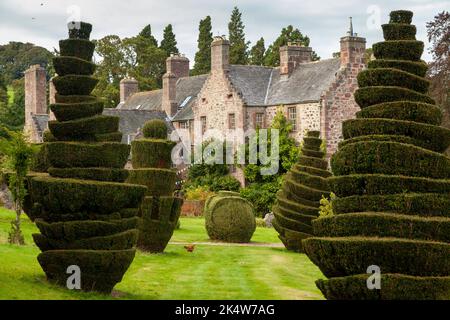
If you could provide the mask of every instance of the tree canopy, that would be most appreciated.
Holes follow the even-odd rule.
[[[194,68],[192,72],[193,75],[199,75],[209,73],[211,69],[211,44],[213,40],[211,17],[207,16],[206,18],[200,21],[199,28],[198,46],[198,50],[195,56],[195,63]]]
[[[248,63],[248,52],[249,42],[246,41],[245,36],[245,27],[242,21],[242,14],[237,7],[234,7],[228,27],[229,31],[230,51],[230,64],[234,64],[245,65]]]

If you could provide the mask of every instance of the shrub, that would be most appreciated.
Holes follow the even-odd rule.
[[[69,26],[69,38],[72,39],[85,39],[89,40],[91,32],[92,32],[92,25],[88,23],[82,22],[71,22],[67,25]]]
[[[210,197],[211,197],[216,194],[215,193],[211,191],[207,187],[203,186],[198,186],[200,187],[192,187],[188,188],[185,192],[185,196],[186,200],[201,201],[205,201]]]
[[[97,115],[101,115],[104,109],[102,102],[96,101],[91,102],[78,103],[62,104],[64,103],[50,105],[50,109],[54,114],[57,120],[62,122],[65,121],[70,121],[82,118],[92,117]]]
[[[254,207],[258,217],[264,218],[267,213],[272,212],[272,208],[276,201],[276,195],[281,186],[280,181],[277,181],[269,183],[257,183],[251,184],[245,188],[240,190],[240,194],[243,198],[248,200]]]
[[[129,175],[128,171],[124,169],[110,168],[49,168],[48,171],[53,177],[71,179],[78,179],[93,180],[109,182],[123,182],[127,179]]]
[[[141,140],[137,140],[132,142],[132,162],[133,168],[137,169],[144,168],[156,168],[167,169],[172,166],[172,150],[176,144],[173,142],[165,140],[159,140],[143,139]]]
[[[238,196],[219,195],[209,198],[205,207],[205,215],[207,232],[211,240],[216,240],[234,243],[249,243],[256,229],[256,221],[253,207],[248,201]]]
[[[96,86],[99,80],[90,76],[82,75],[67,75],[65,76],[60,76],[53,78],[53,83],[58,93],[62,95],[72,95],[76,94],[83,95],[89,95]]]
[[[330,188],[338,196],[331,203],[334,215],[313,221],[315,237],[304,240],[303,245],[308,256],[329,279],[316,281],[317,285],[327,299],[448,299],[450,295],[450,159],[441,153],[450,146],[450,131],[438,126],[442,120],[442,114],[429,96],[415,91],[426,92],[426,82],[423,78],[426,72],[425,62],[419,60],[423,50],[423,42],[412,40],[416,29],[411,25],[412,13],[408,11],[396,11],[391,13],[391,23],[383,27],[386,41],[374,45],[374,52],[377,59],[369,64],[369,69],[358,77],[360,87],[355,94],[355,99],[363,110],[357,114],[358,119],[345,122],[343,126],[344,142],[340,143],[338,152],[333,156],[331,165],[335,177],[328,178]],[[376,264],[382,271],[382,290],[369,290],[367,286],[367,267]],[[292,202],[283,202],[288,204],[293,209]],[[296,211],[292,209],[289,214],[294,215]]]
[[[73,75],[73,74],[86,75],[90,75],[95,72],[96,66],[94,63],[75,57],[54,57],[53,60],[53,65],[57,74],[60,76]]]
[[[168,135],[168,131],[166,123],[162,120],[153,120],[146,123],[143,128],[143,133],[145,138],[156,139],[167,139]]]
[[[127,182],[131,184],[136,184],[143,185],[147,187],[147,196],[165,196],[172,195],[175,189],[175,185],[177,180],[177,176],[175,171],[170,169],[135,169],[130,172]]]
[[[319,214],[319,218],[324,218],[334,216],[335,213],[334,212],[332,205],[332,201],[336,199],[336,195],[333,193],[331,193],[329,198],[322,196],[322,198],[320,202]],[[314,225],[314,220],[313,223]]]
[[[95,116],[95,117],[79,119],[65,122],[51,121],[48,124],[51,132],[59,141],[94,141],[96,140],[95,136],[99,134],[116,133],[119,128],[119,118],[110,116]]]
[[[65,40],[61,40],[59,43],[60,47],[60,55],[65,56],[76,57],[89,62],[91,61],[94,53],[95,48],[95,44],[89,40],[83,39],[69,39]]]
[[[309,154],[315,153],[318,157],[305,156],[305,151],[300,157],[297,163],[285,177],[281,190],[277,195],[277,203],[274,208],[274,213],[275,217],[274,226],[278,232],[280,238],[288,250],[299,252],[303,252],[302,240],[312,235],[312,220],[319,216],[321,198],[330,196],[328,184],[322,175],[313,175],[314,170],[325,173],[329,163],[323,159],[325,155],[320,149],[322,144],[317,132],[312,132],[307,134],[303,149]],[[302,169],[304,168],[313,168],[313,171]]]

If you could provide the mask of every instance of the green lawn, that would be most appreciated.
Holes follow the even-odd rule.
[[[319,270],[303,255],[288,252],[284,249],[272,248],[198,245],[194,253],[187,253],[182,245],[170,245],[164,254],[154,255],[139,253],[121,283],[116,286],[116,299],[186,299],[228,299],[232,300],[249,299],[266,300],[301,299],[324,299],[314,284],[315,280],[323,277]],[[7,234],[11,220],[14,216],[12,212],[0,208],[0,299],[114,299],[108,296],[68,291],[48,284],[36,258],[40,251],[32,243],[31,234],[37,230],[32,223],[25,218],[23,225],[27,246],[23,247],[11,246],[7,244]],[[182,229],[175,232],[174,242],[201,242],[208,241],[202,219],[182,219]],[[276,232],[271,229],[258,228],[253,242],[278,243]]]
[[[7,87],[8,103],[11,104],[14,102],[14,98],[15,94],[14,89],[10,86]]]

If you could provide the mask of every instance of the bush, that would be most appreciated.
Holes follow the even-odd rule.
[[[248,200],[254,207],[258,217],[264,218],[267,213],[272,212],[272,208],[276,201],[276,195],[281,185],[279,181],[268,183],[259,183],[251,184],[245,188],[241,189],[240,194],[243,198]]]
[[[73,95],[77,94],[82,95],[89,95],[96,86],[99,80],[90,76],[82,75],[67,75],[65,76],[60,76],[53,78],[53,83],[58,93],[62,95]]]
[[[88,23],[80,22],[71,22],[68,24],[69,28],[69,38],[72,39],[84,39],[89,40],[91,32],[92,32],[92,25]]]
[[[392,11],[390,14],[390,24],[400,23],[401,24],[412,24],[413,12],[405,10],[395,10],[397,11]]]
[[[398,40],[392,41],[381,42],[373,44],[373,52],[377,60],[378,59],[384,59],[388,60],[395,59],[415,61],[420,61],[422,54],[424,50],[424,43],[420,41],[412,40]]]
[[[65,40],[61,40],[59,43],[60,47],[60,56],[66,56],[75,57],[87,61],[91,61],[94,53],[95,48],[95,44],[89,40],[81,39],[69,39]]]
[[[54,57],[53,60],[53,65],[57,74],[60,76],[72,75],[76,74],[81,75],[92,75],[95,71],[96,67],[95,63],[74,57]]]
[[[237,196],[226,196],[220,194],[209,199],[206,204],[205,209],[206,229],[211,240],[216,240],[234,243],[249,243],[256,229],[256,223],[254,210],[251,204],[246,200]]]
[[[133,141],[132,146],[132,164],[134,169],[149,168],[157,168],[166,169],[171,168],[172,164],[172,150],[176,144],[173,142],[165,140],[157,140],[144,139]]]
[[[127,179],[129,175],[129,171],[124,169],[104,168],[49,168],[48,171],[53,177],[71,179],[77,179],[92,180],[110,182],[123,182]]]
[[[116,133],[119,128],[119,117],[104,116],[102,115],[83,119],[64,122],[52,121],[49,122],[49,128],[54,137],[61,141],[96,141],[95,136],[99,134]]]
[[[373,60],[368,63],[368,69],[385,68],[393,68],[397,69],[416,75],[420,77],[425,77],[428,67],[428,65],[423,61],[417,62],[413,61],[399,60],[390,60],[376,59],[378,60]]]
[[[398,23],[400,24],[386,24],[382,26],[384,35],[385,40],[416,40],[416,35],[417,31],[416,26],[408,24],[402,24]]]
[[[70,121],[85,118],[91,117],[102,114],[104,109],[102,102],[96,101],[91,102],[63,104],[62,103],[50,105],[50,109],[54,114],[57,120],[62,122],[65,121]]]
[[[216,194],[208,189],[210,188],[204,186],[201,186],[197,187],[193,187],[187,188],[185,192],[185,196],[186,200],[197,201],[205,201],[210,197],[211,197]]]
[[[320,202],[320,205],[319,218],[322,218],[331,217],[335,215],[332,205],[332,201],[336,200],[336,195],[332,192],[329,197],[329,198],[322,196],[322,198]],[[316,233],[315,231],[315,235],[319,235]],[[313,227],[314,225],[314,220],[313,222]]]
[[[407,101],[420,102],[431,104],[435,104],[434,100],[428,96],[414,91],[409,89],[398,87],[381,86],[377,87],[371,87],[361,88],[355,92],[355,100],[360,107],[364,109],[365,108],[374,105],[387,102],[403,101]]]
[[[131,170],[127,182],[131,184],[136,184],[143,185],[147,187],[147,196],[171,196],[175,189],[175,185],[177,180],[177,176],[175,170],[163,169],[134,169],[136,170]]]
[[[167,139],[168,135],[168,131],[166,123],[162,120],[153,120],[146,123],[143,128],[143,134],[145,138],[156,139]]]

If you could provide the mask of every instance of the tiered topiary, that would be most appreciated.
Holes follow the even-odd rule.
[[[130,147],[120,143],[122,134],[118,132],[119,119],[115,117],[102,116],[103,106],[91,93],[97,83],[96,79],[91,76],[95,67],[91,61],[94,51],[94,43],[88,40],[92,26],[86,23],[80,23],[80,28],[71,30],[69,39],[60,41],[60,56],[54,59],[55,70],[60,75],[53,80],[57,91],[56,103],[50,106],[57,120],[49,123],[50,132],[46,134],[46,143],[44,149],[50,167],[47,175],[37,175],[29,179],[29,193],[26,210],[31,219],[35,221],[41,233],[33,235],[35,242],[42,252],[37,258],[49,280],[65,287],[70,274],[67,273],[69,266],[78,266],[81,271],[81,285],[83,290],[109,293],[122,278],[134,258],[138,232],[137,227],[139,220],[137,216],[146,188],[142,186],[126,184],[127,172],[124,168],[129,156]]]
[[[171,155],[175,143],[167,140],[168,134],[166,123],[161,120],[154,120],[147,123],[143,128],[144,139],[134,141],[132,144],[132,163],[135,170],[131,170],[128,180],[129,183],[145,185],[148,189],[146,196],[142,205],[142,219],[141,223],[138,243],[138,247],[143,250],[153,253],[161,253],[164,251],[172,237],[180,216],[183,200],[173,196],[176,184],[176,174],[175,170],[171,169],[172,165]]]
[[[310,131],[305,138],[301,156],[297,164],[286,174],[282,188],[277,195],[277,203],[273,209],[275,217],[273,224],[275,229],[278,231],[280,239],[288,250],[299,252],[303,252],[302,240],[312,236],[312,220],[317,218],[319,214],[320,201],[323,196],[328,197],[330,194],[326,178],[332,174],[327,170],[328,166],[328,162],[324,159],[325,153],[320,149],[323,142],[320,138],[320,132]]]
[[[383,27],[386,41],[373,45],[374,53],[377,60],[370,62],[368,70],[362,72],[358,77],[360,88],[355,95],[356,100],[363,110],[357,114],[357,119],[345,122],[343,128],[345,140],[332,160],[332,168],[336,177],[330,178],[330,186],[338,197],[333,203],[335,216],[314,221],[314,231],[318,237],[308,239],[303,242],[307,254],[329,279],[317,282],[318,287],[328,299],[450,299],[450,159],[441,153],[450,146],[450,130],[439,127],[443,116],[427,93],[429,82],[423,78],[428,67],[420,59],[424,46],[422,42],[415,40],[416,28],[411,25],[412,11],[396,11],[391,13],[391,22]],[[368,268],[373,265],[381,268],[381,290],[369,290],[367,283],[369,277]]]
[[[238,193],[226,191],[221,191],[216,195],[209,198],[205,205],[205,211],[206,229],[210,239],[220,241],[232,243],[249,243],[256,229],[256,221],[254,209],[250,202],[240,197]]]

